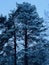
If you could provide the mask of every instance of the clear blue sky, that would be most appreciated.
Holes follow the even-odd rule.
[[[8,14],[10,11],[11,10],[15,8],[16,8],[16,2],[20,3],[24,2],[28,2],[32,4],[32,5],[36,5],[37,10],[40,16],[44,17],[44,10],[48,9],[49,8],[48,3],[49,5],[49,0],[0,0],[0,15],[2,13],[4,15],[8,15]]]

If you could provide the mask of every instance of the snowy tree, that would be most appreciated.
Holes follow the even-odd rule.
[[[43,34],[47,28],[43,25],[44,20],[43,19],[42,17],[41,19],[36,11],[36,7],[35,6],[28,3],[23,2],[25,3],[21,4],[17,4],[17,8],[16,13],[18,14],[15,14],[15,18],[16,18],[19,25],[21,22],[21,25],[20,25],[23,32],[24,39],[25,43],[24,46],[25,50],[24,61],[25,61],[24,64],[27,65],[28,65],[28,60],[27,53],[27,49],[31,44],[31,42],[33,46],[34,42],[37,43],[43,43],[44,39],[45,38],[43,38],[45,34]],[[28,47],[28,45],[29,45],[29,46]]]
[[[7,55],[7,57],[6,57],[7,59],[10,60],[10,59],[8,59],[8,54],[9,54],[9,58],[10,58],[10,54],[9,53],[12,51],[10,49],[7,49],[9,47],[9,48],[12,48],[11,46],[8,45],[8,40],[13,37],[12,36],[14,36],[14,42],[15,44],[14,44],[14,47],[15,47],[15,53],[13,54],[13,56],[11,56],[11,59],[12,59],[12,57],[14,56],[14,57],[16,57],[16,35],[15,35],[15,26],[12,18],[12,19],[11,18],[6,21],[4,20],[4,17],[0,17],[0,22],[2,24],[2,26],[0,26],[1,27],[6,29],[4,31],[2,31],[1,35],[0,35],[0,50],[3,50],[2,52],[3,52],[3,55],[5,54],[5,57]],[[16,63],[16,60],[15,61],[14,63]],[[11,43],[9,43],[10,45]],[[13,24],[13,27],[12,27]],[[4,58],[4,55],[3,58]],[[6,44],[7,43],[7,45]],[[6,49],[4,50],[4,49]],[[5,22],[4,21],[5,21]],[[12,49],[13,50],[13,49]],[[0,53],[1,54],[1,53]],[[6,54],[5,53],[6,53]],[[11,53],[12,54],[12,53]],[[16,58],[15,58],[16,59]],[[4,62],[4,61],[3,61]]]
[[[16,40],[16,29],[17,31],[15,24],[14,19],[13,21],[14,17],[13,18],[10,12],[9,17],[7,22],[5,22],[5,26],[7,27],[7,32],[8,40],[13,37],[14,37],[13,40],[14,46],[13,50],[14,48],[14,55],[15,61],[14,59],[14,64],[17,65],[16,62],[16,45],[17,47]],[[13,13],[13,12],[12,11],[12,13]],[[9,31],[9,32],[8,33],[8,31]]]
[[[9,16],[8,20],[4,22],[5,29],[1,35],[0,36],[0,46],[2,47],[0,47],[2,50],[4,45],[4,54],[0,54],[2,57],[3,55],[3,59],[2,60],[0,59],[1,60],[0,63],[2,65],[2,64],[7,65],[15,65],[13,64],[18,65],[30,65],[30,62],[32,64],[33,62],[33,65],[40,65],[40,62],[44,62],[43,61],[43,60],[39,60],[39,58],[43,58],[44,59],[45,55],[42,54],[45,53],[45,51],[44,53],[41,49],[40,51],[42,45],[39,44],[43,44],[46,43],[46,39],[43,37],[47,34],[43,33],[45,32],[47,28],[44,26],[44,22],[43,18],[40,18],[37,12],[35,5],[32,5],[28,3],[23,2],[25,3],[21,4],[17,4],[17,9],[13,11],[11,11],[13,12],[9,14]],[[1,19],[0,17],[0,21],[4,20],[5,19]],[[14,44],[14,45],[11,44],[15,43]],[[21,46],[22,44],[23,46],[23,47]],[[18,46],[19,49],[17,49]],[[40,57],[41,54],[42,57]],[[7,42],[7,47],[6,45]],[[12,42],[11,40],[12,38]],[[37,48],[36,46],[37,44]],[[20,48],[22,47],[22,49]],[[38,60],[39,62],[37,62]],[[41,53],[38,53],[39,52]],[[37,56],[38,55],[40,56]]]
[[[3,48],[3,44],[1,42],[3,42],[4,39],[2,39],[3,33],[6,29],[5,30],[5,25],[4,24],[6,20],[6,16],[5,18],[2,14],[0,17],[0,49],[1,51]]]

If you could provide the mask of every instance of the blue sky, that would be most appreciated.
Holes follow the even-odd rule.
[[[49,0],[0,0],[0,15],[2,12],[3,15],[7,15],[8,17],[8,12],[9,14],[10,10],[14,10],[12,9],[16,8],[16,2],[20,3],[24,2],[28,2],[32,4],[32,5],[36,5],[37,10],[40,16],[44,17],[44,10],[48,10],[49,6],[48,6],[49,4]]]

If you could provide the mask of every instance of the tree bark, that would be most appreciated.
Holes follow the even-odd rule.
[[[16,53],[16,45],[17,47],[16,40],[16,31],[14,31],[14,49],[15,51],[14,58],[15,56],[14,65],[17,65],[16,60],[17,62],[16,58],[17,60]],[[15,26],[14,24],[14,28],[15,30]]]
[[[24,65],[28,65],[28,61],[27,52],[27,29],[25,29],[25,51],[24,62],[25,60]]]

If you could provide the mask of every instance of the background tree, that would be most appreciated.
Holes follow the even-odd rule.
[[[2,14],[0,17],[0,51],[1,49],[2,51],[3,45],[1,42],[2,41],[4,40],[2,39],[1,39],[4,31],[6,30],[4,23],[6,22],[6,16],[5,18]]]
[[[14,56],[15,57],[15,61],[14,61],[15,65],[16,65],[16,33],[15,33],[15,25],[13,19],[9,18],[8,21],[6,21],[4,20],[4,17],[1,16],[0,18],[1,19],[0,22],[2,25],[1,27],[4,27],[5,29],[4,31],[2,31],[2,34],[0,35],[0,50],[4,50],[4,47],[6,52],[8,52],[8,51],[6,51],[6,50],[8,50],[8,49],[6,49],[6,47],[12,48],[12,47],[8,46],[8,44],[7,44],[7,46],[5,47],[6,43],[8,43],[8,40],[14,36],[14,49],[15,49]],[[11,52],[11,50],[9,50],[9,52]],[[8,53],[8,54],[11,55]],[[8,55],[7,56],[8,57]],[[5,21],[5,22],[4,21]],[[8,58],[7,59],[8,59]]]

